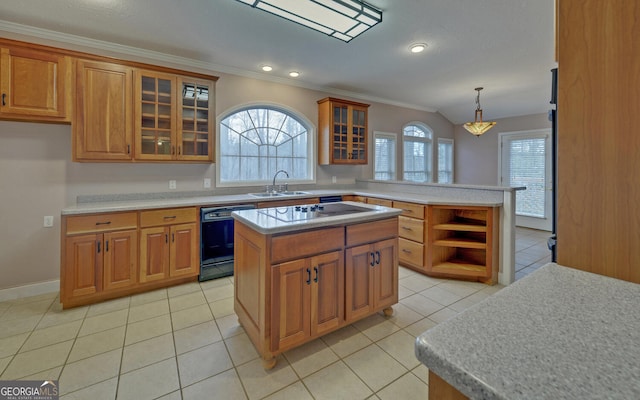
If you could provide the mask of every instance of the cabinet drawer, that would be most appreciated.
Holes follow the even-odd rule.
[[[183,208],[165,209],[145,211],[140,212],[140,226],[144,227],[175,224],[188,223],[197,221],[197,212],[195,207],[191,207],[187,208]]]
[[[424,246],[425,245],[401,238],[399,238],[398,242],[399,250],[398,254],[400,263],[407,263],[422,267],[424,260]]]
[[[370,243],[383,239],[397,237],[398,231],[398,221],[397,217],[376,221],[358,224],[350,225],[346,227],[346,244],[348,247],[361,244]]]
[[[406,217],[402,216],[398,216],[398,222],[399,228],[398,233],[399,237],[405,238],[416,242],[423,243],[424,241],[424,220]]]
[[[128,213],[98,214],[94,215],[72,216],[66,217],[66,233],[67,235],[109,231],[127,229],[137,229],[137,212],[130,212]]]
[[[365,203],[371,204],[378,205],[386,207],[392,207],[393,202],[390,200],[383,199],[377,198],[367,198]]]
[[[322,253],[342,248],[344,245],[344,227],[336,227],[334,228],[322,229],[302,232],[273,237],[271,245],[271,263],[277,263],[283,261]]]
[[[424,219],[425,213],[425,206],[423,205],[412,203],[397,201],[393,201],[393,208],[403,209],[403,211],[401,215],[414,218],[420,219]]]

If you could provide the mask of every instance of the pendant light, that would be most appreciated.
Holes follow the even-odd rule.
[[[478,92],[477,93],[476,101],[477,107],[475,113],[475,118],[474,122],[468,122],[463,125],[466,130],[477,137],[488,131],[490,129],[497,123],[495,122],[482,122],[482,110],[480,104],[480,91],[484,88],[480,87],[474,89]]]

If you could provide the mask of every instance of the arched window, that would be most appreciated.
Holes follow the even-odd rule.
[[[403,179],[408,181],[421,182],[432,182],[432,151],[433,132],[427,125],[420,123],[411,123],[404,127],[403,132]]]
[[[311,126],[303,117],[299,117],[289,111],[271,106],[252,106],[236,110],[222,118],[219,126],[218,161],[217,169],[218,183],[223,186],[270,183],[275,173],[282,169],[288,172],[289,176],[288,182],[312,182],[314,178]]]

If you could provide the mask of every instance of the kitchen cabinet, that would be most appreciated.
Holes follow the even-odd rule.
[[[640,197],[640,159],[637,155],[640,147],[640,138],[636,133],[640,120],[640,97],[637,92],[640,85],[640,54],[636,40],[640,34],[640,9],[636,1],[558,0],[557,26],[558,42],[557,169],[557,262],[563,265],[640,284],[640,233],[637,222],[640,218],[637,202]]]
[[[131,161],[133,157],[132,147],[133,141],[133,105],[132,101],[133,87],[133,68],[117,64],[85,60],[78,60],[76,67],[76,110],[72,127],[73,131],[74,161]]]
[[[320,165],[337,164],[368,164],[368,104],[360,103],[328,97],[318,101],[318,161]]]
[[[61,301],[65,306],[82,304],[107,298],[119,289],[126,289],[135,285],[137,281],[137,213],[133,212],[69,217],[64,220],[63,229],[63,245],[61,268]]]
[[[134,91],[135,103],[135,135],[136,139],[135,158],[139,160],[154,161],[192,161],[209,162],[213,161],[213,149],[214,81],[181,77],[173,74],[144,70],[136,70],[134,74],[135,87]]]
[[[492,284],[497,281],[498,263],[498,212],[492,207],[431,205],[428,208],[428,236],[430,259],[426,266],[426,274],[436,276],[462,278]]]
[[[70,104],[72,85],[71,81],[72,71],[72,65],[70,57],[57,53],[16,46],[0,48],[0,86],[1,96],[0,117],[10,119],[19,119],[39,121],[70,122],[71,108]]]
[[[383,310],[386,315],[392,315],[391,305],[397,303],[398,299],[397,218],[378,222],[365,223],[347,226],[347,248],[345,252],[346,265],[345,286],[346,322],[350,323],[369,315],[378,310]],[[386,237],[391,239],[381,239]]]
[[[399,261],[401,265],[406,266],[419,272],[425,273],[426,248],[425,246],[426,238],[425,233],[427,232],[425,218],[425,205],[399,201],[393,201],[393,208],[403,209],[402,213],[398,218],[399,232],[398,230],[399,242]]]
[[[391,306],[398,302],[397,217],[374,221],[350,224],[338,223],[334,226],[290,232],[263,234],[236,219],[234,227],[235,258],[234,293],[234,309],[241,324],[263,359],[263,366],[268,369],[275,365],[277,354],[316,338],[354,321],[382,310],[390,316]],[[359,307],[354,311],[348,304],[354,304]]]
[[[199,235],[197,222],[197,211],[195,207],[188,208],[166,209],[140,212],[140,282],[144,283],[171,278],[197,276],[199,263],[199,244],[198,239]]]
[[[316,337],[334,330],[344,322],[344,259],[342,250],[274,265],[272,269],[272,293],[274,300],[272,320],[276,322],[271,329],[278,342],[274,347],[281,351],[294,347],[307,341],[312,337]]]

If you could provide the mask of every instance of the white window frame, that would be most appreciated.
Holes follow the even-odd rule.
[[[428,125],[422,122],[413,121],[413,122],[408,123],[403,127],[402,134],[403,141],[402,146],[402,164],[403,168],[402,179],[405,181],[421,183],[432,183],[434,174],[433,167],[433,159],[434,145],[433,141],[434,133],[433,129]],[[405,160],[405,142],[413,142],[422,143],[426,146],[430,143],[430,150],[427,154],[425,150],[425,156],[427,159],[425,163],[426,170],[424,172],[427,177],[424,181],[407,180],[405,176],[406,171]],[[422,130],[426,133],[424,138],[420,137],[404,135],[407,128],[414,126]]]
[[[438,180],[437,178],[438,183],[442,183],[453,184],[454,182],[454,169],[455,165],[454,158],[454,139],[444,138],[437,138],[437,152],[438,162],[437,160],[438,168]],[[451,151],[449,159],[450,159],[450,165],[447,171],[450,172],[450,176],[451,180],[448,182],[440,182],[440,155],[441,157],[440,148],[440,144],[450,144],[450,151]]]
[[[236,181],[221,181],[221,172],[222,164],[220,138],[222,121],[233,114],[251,109],[260,108],[274,110],[283,113],[296,120],[307,129],[307,167],[308,175],[306,179],[287,179],[287,183],[292,184],[309,184],[316,183],[316,173],[315,169],[316,161],[316,145],[317,141],[316,130],[316,126],[300,112],[280,104],[265,102],[258,102],[256,103],[247,103],[227,110],[217,116],[216,153],[216,187],[229,187],[258,186],[271,184],[271,179]]]
[[[374,152],[373,175],[373,179],[379,179],[376,176],[376,162],[377,162],[375,149],[376,145],[376,140],[379,138],[388,140],[393,142],[393,150],[390,154],[390,158],[389,163],[393,170],[388,172],[392,176],[388,180],[397,180],[397,155],[398,151],[397,145],[398,143],[397,138],[397,134],[393,133],[374,131]]]

